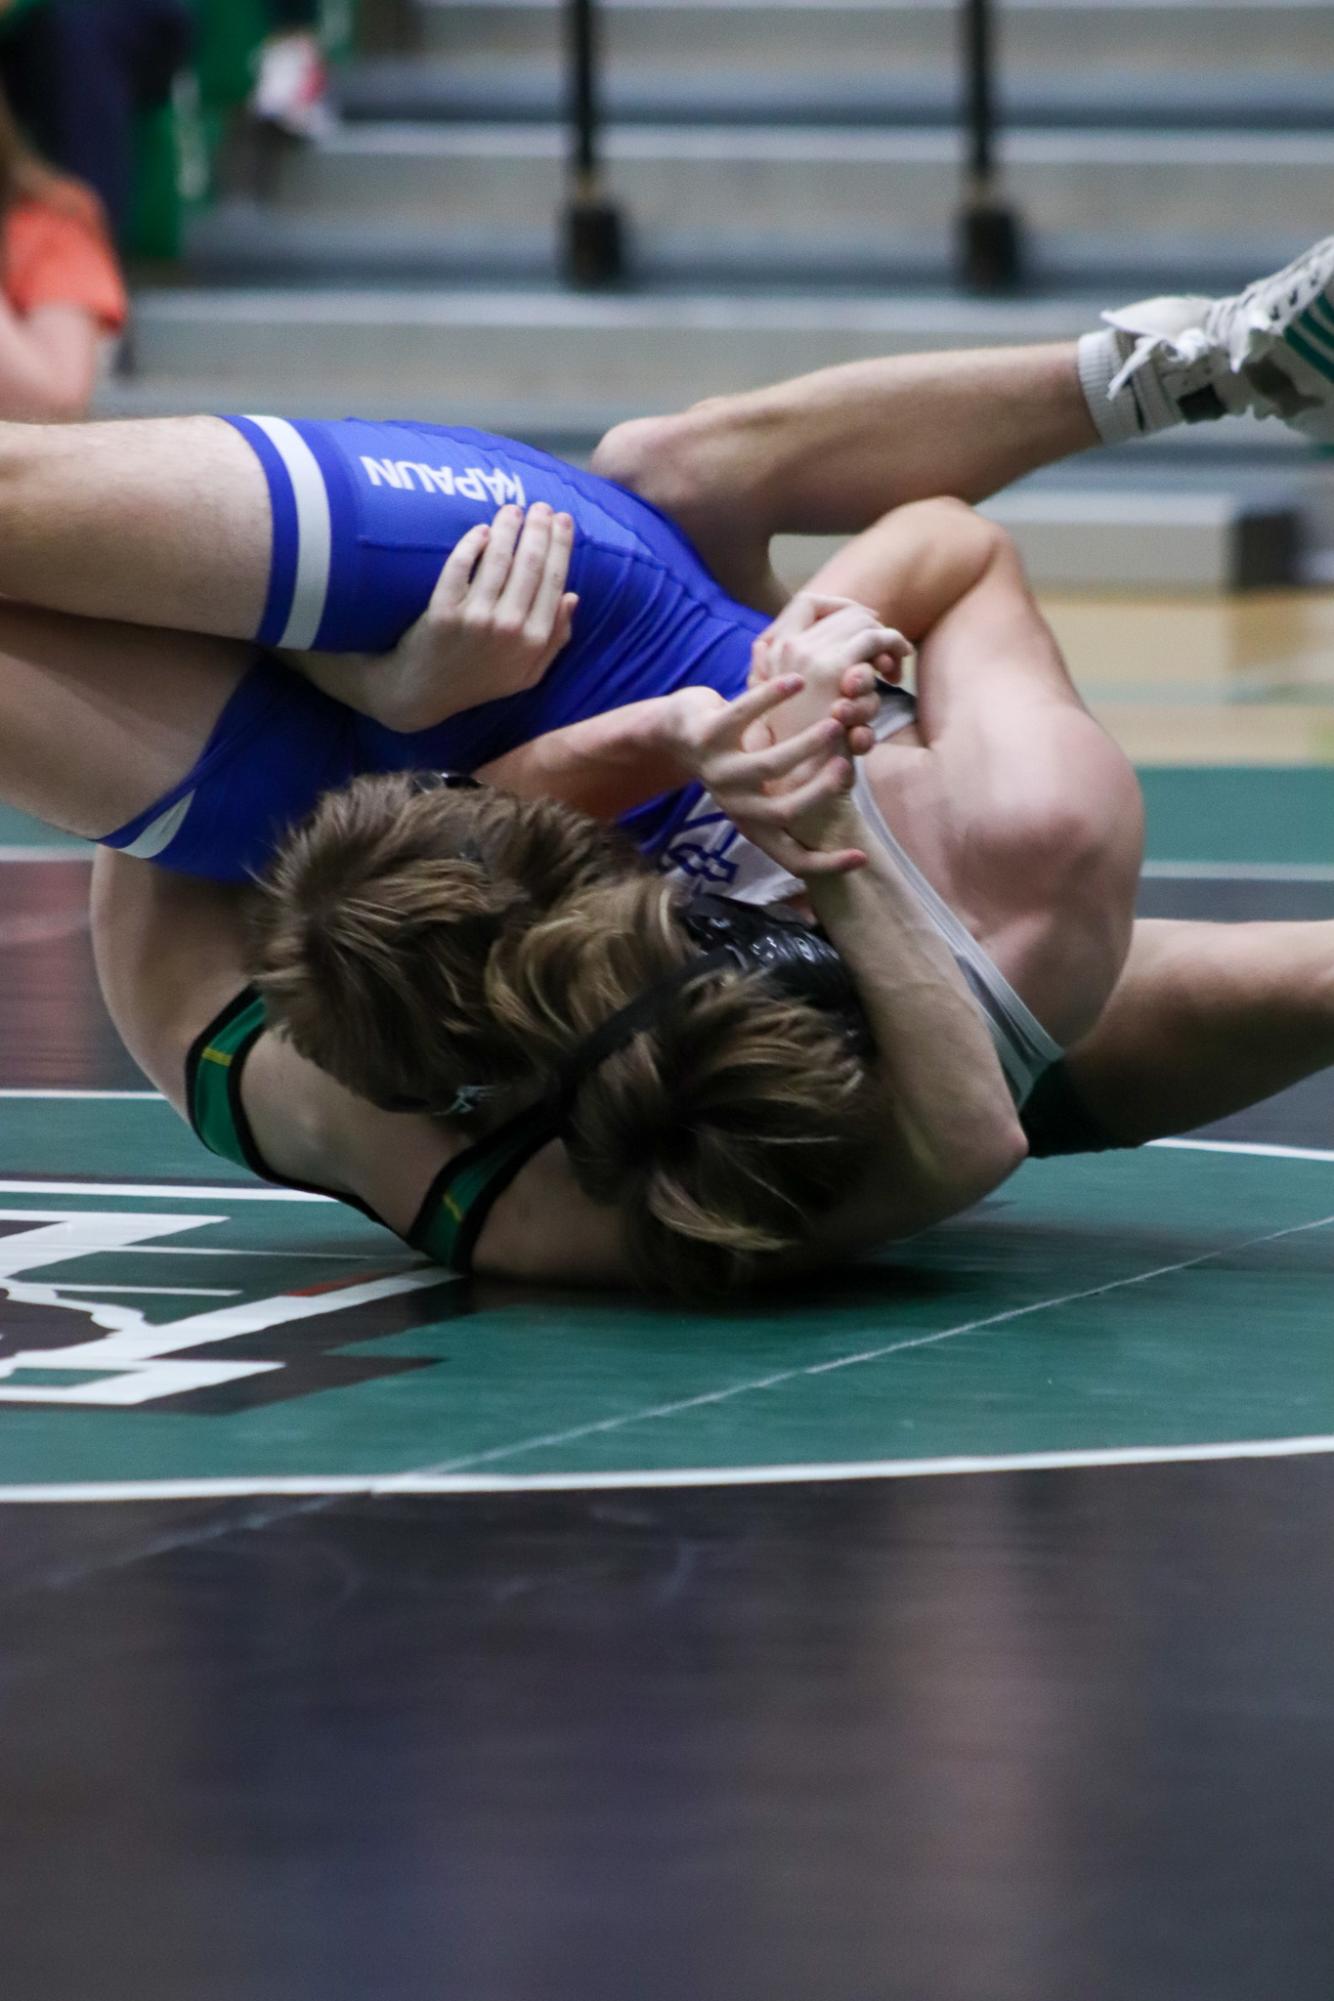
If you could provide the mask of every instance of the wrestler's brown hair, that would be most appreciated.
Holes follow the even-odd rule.
[[[391,1107],[410,1102],[444,1113],[463,1084],[495,1088],[530,1083],[532,1061],[518,1040],[499,1032],[484,997],[486,967],[496,946],[566,894],[618,873],[631,862],[634,852],[591,820],[550,800],[522,802],[499,790],[421,789],[409,775],[366,777],[324,797],[313,816],[288,838],[268,869],[252,929],[257,981],[273,1018],[299,1052],[371,1102]]]
[[[590,1198],[622,1208],[631,1267],[640,1282],[699,1300],[716,1299],[764,1276],[765,1268],[813,1239],[821,1221],[854,1184],[869,1159],[873,1102],[863,1065],[839,1027],[811,1004],[779,995],[759,974],[728,970],[678,989],[654,1021],[582,1078],[569,1113],[564,1137],[577,1182]],[[641,875],[579,891],[498,947],[487,973],[488,1002],[500,1027],[512,1033],[538,1067],[556,1066],[617,1010],[690,956],[693,950],[673,913],[674,893],[658,879]]]
[[[255,933],[257,978],[273,1019],[302,1053],[378,1104],[420,1099],[444,1113],[461,1084],[489,1085],[485,1124],[534,1098],[593,1029],[692,953],[668,888],[594,821],[550,801],[519,801],[499,792],[414,791],[410,780],[373,777],[329,796],[280,853],[266,882]],[[869,1156],[871,1097],[863,1066],[837,1026],[810,1004],[778,995],[757,975],[725,971],[672,994],[659,1017],[581,1080],[564,1131],[577,1183],[590,1197],[620,1210],[635,1277],[693,1298],[716,1298],[758,1277],[780,1256],[809,1242],[821,1218],[847,1191]]]

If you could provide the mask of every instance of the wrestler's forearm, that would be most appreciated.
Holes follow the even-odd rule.
[[[329,653],[277,649],[273,657],[338,703],[398,734],[410,735],[436,727],[473,704],[472,690],[451,700],[448,674],[433,675],[424,705],[420,686],[405,685],[395,653]]]
[[[673,697],[661,697],[630,705],[547,734],[517,748],[479,770],[478,777],[524,797],[552,797],[603,820],[611,820],[639,804],[686,782],[691,774],[681,760],[679,734],[672,729]]]
[[[803,826],[800,837],[823,846],[860,847],[869,855],[867,867],[849,875],[811,879],[807,889],[816,914],[854,977],[871,1024],[885,1104],[885,1167],[879,1199],[900,1230],[921,1227],[980,1198],[1017,1167],[1026,1149],[1009,1091],[985,1022],[945,944],[883,847],[868,833],[852,805],[842,802],[821,815],[818,827]]]
[[[968,507],[954,500],[932,499],[914,503],[885,516],[846,545],[822,566],[806,587],[809,592],[857,599],[916,644],[978,584],[994,557],[999,531]]]

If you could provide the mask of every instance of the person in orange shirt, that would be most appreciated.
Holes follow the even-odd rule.
[[[47,169],[24,143],[6,102],[0,97],[0,418],[51,422],[77,419],[87,412],[105,355],[126,322],[127,299],[123,277],[96,196],[81,184]]]

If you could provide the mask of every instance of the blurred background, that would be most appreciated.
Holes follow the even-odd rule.
[[[103,414],[242,408],[301,414],[403,414],[513,433],[577,458],[617,419],[858,356],[1077,335],[1107,306],[1155,292],[1231,290],[1334,229],[1334,6],[1309,0],[494,0],[11,0],[0,16],[0,80],[45,156],[95,185],[132,276],[133,309],[119,360],[96,393]],[[1122,657],[1166,640],[1183,714],[1146,749],[1133,716],[1121,732],[1141,755],[1329,759],[1334,743],[1326,718],[1334,613],[1317,586],[1334,582],[1334,467],[1329,456],[1272,424],[1201,426],[1044,474],[995,503],[1085,650],[1103,633],[1108,697],[1132,708],[1143,690]],[[1194,711],[1221,702],[1250,708],[1211,737]],[[1131,621],[1105,627],[1106,599],[1147,592]]]

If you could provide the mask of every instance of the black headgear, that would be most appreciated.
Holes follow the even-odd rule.
[[[698,894],[678,914],[684,930],[702,952],[661,977],[595,1028],[561,1063],[547,1098],[517,1116],[528,1121],[545,1108],[539,1127],[551,1137],[564,1128],[582,1082],[611,1055],[661,1018],[676,992],[726,969],[759,973],[782,995],[814,1006],[837,1025],[855,1053],[865,1061],[874,1054],[874,1040],[858,992],[839,954],[822,932],[793,917],[715,894]],[[445,1116],[471,1114],[491,1093],[491,1086],[463,1086]],[[460,782],[450,774],[419,774],[420,789]],[[424,1101],[401,1098],[385,1106],[397,1110],[427,1109]]]
[[[708,949],[727,946],[740,970],[763,972],[786,997],[806,1002],[835,1018],[860,1055],[868,1059],[873,1052],[873,1040],[860,997],[844,962],[823,932],[791,915],[714,894],[698,894],[684,908],[680,919],[693,941]]]
[[[797,919],[722,896],[701,893],[678,914],[686,933],[705,951],[660,978],[593,1030],[560,1065],[552,1097],[555,1128],[564,1126],[582,1081],[613,1053],[660,1019],[676,992],[724,969],[761,973],[784,996],[811,1004],[834,1019],[857,1054],[866,1060],[873,1052],[873,1037],[857,991],[837,951],[823,934]]]

